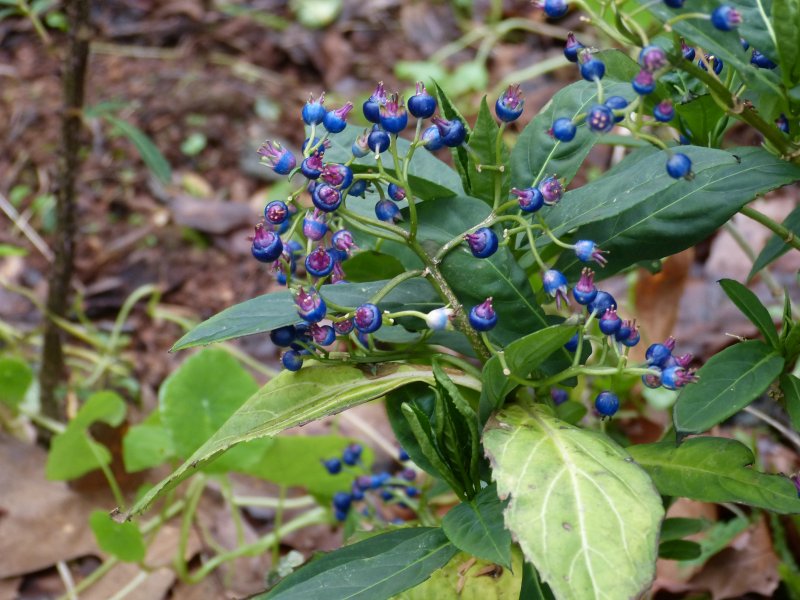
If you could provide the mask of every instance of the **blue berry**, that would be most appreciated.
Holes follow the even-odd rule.
[[[674,347],[670,343],[664,344],[657,343],[649,346],[646,351],[645,357],[649,365],[657,367],[663,367],[672,357],[672,351]]]
[[[403,200],[406,198],[406,194],[405,190],[401,187],[393,183],[390,183],[387,189],[387,194],[391,200],[398,202]]]
[[[498,119],[504,122],[512,122],[518,119],[521,115],[524,108],[524,103],[519,85],[510,85],[502,95],[497,100],[495,106],[495,111]]]
[[[694,48],[687,46],[684,40],[681,40],[682,54],[683,58],[690,61],[693,61],[696,55],[696,52]]]
[[[562,404],[568,400],[569,396],[567,391],[560,388],[551,388],[550,393],[552,402],[557,406]]]
[[[301,318],[310,323],[314,323],[318,322],[324,318],[327,311],[327,307],[324,301],[316,290],[312,289],[310,293],[306,293],[302,286],[295,299],[295,303],[298,308],[298,314]]]
[[[311,275],[318,278],[326,277],[332,272],[335,260],[327,250],[321,244],[317,249],[308,254],[305,260],[305,267],[307,272]]]
[[[585,61],[580,64],[580,73],[583,78],[588,81],[593,81],[602,79],[605,73],[605,65],[601,60],[593,58],[589,54],[584,54],[584,57],[589,57],[581,59]]]
[[[390,480],[391,476],[388,472],[384,471],[380,473],[371,477],[370,486],[372,489],[376,489],[382,486]]]
[[[316,101],[312,94],[302,110],[301,114],[303,121],[308,125],[323,123],[322,122],[327,111],[324,107],[324,91]]]
[[[616,394],[609,391],[603,391],[595,398],[595,407],[598,413],[603,416],[612,416],[619,410],[619,400]]]
[[[359,158],[366,157],[369,153],[368,138],[368,134],[366,130],[364,130],[364,133],[356,138],[351,146],[351,151],[354,157]]]
[[[575,333],[565,345],[564,343],[564,348],[570,352],[574,352],[577,350],[579,338],[579,334]]]
[[[356,484],[354,483],[351,488],[351,496],[354,501],[362,501],[365,497],[364,491]]]
[[[552,136],[556,139],[562,142],[569,142],[576,136],[577,129],[574,123],[568,118],[559,118],[554,121],[551,130]]]
[[[467,132],[463,122],[459,119],[447,120],[437,116],[432,119],[433,122],[439,130],[440,138],[443,144],[448,147],[455,147],[459,146],[465,141]]]
[[[491,330],[496,326],[498,319],[497,315],[492,306],[492,298],[490,297],[480,304],[471,309],[469,315],[469,320],[470,324],[475,330],[483,332]]]
[[[364,102],[362,107],[365,118],[372,123],[379,123],[380,119],[380,107],[385,103],[387,98],[383,82],[380,82],[371,96]]]
[[[408,114],[402,101],[397,94],[393,94],[380,109],[380,123],[384,130],[390,133],[397,134],[401,132],[407,126],[408,120]]]
[[[647,387],[651,389],[655,389],[661,386],[661,373],[660,369],[658,374],[646,374],[641,377],[643,384]]]
[[[520,209],[525,212],[530,213],[536,212],[544,206],[544,198],[541,191],[536,187],[531,187],[522,189],[514,188],[510,189],[511,194],[517,197]]]
[[[569,32],[567,37],[565,46],[563,51],[564,55],[570,62],[577,63],[579,58],[579,52],[584,49],[584,45],[578,41],[573,33]]]
[[[251,252],[254,258],[261,262],[268,263],[277,260],[281,255],[283,251],[283,244],[278,234],[272,231],[267,230],[263,225],[260,224],[255,227],[255,234],[252,240],[251,248]]]
[[[722,60],[717,57],[713,55],[705,55],[705,61],[698,59],[698,66],[707,72],[706,62],[711,65],[715,74],[719,75],[723,68],[724,64]]]
[[[342,457],[343,462],[347,465],[352,466],[356,465],[360,459],[363,449],[361,445],[355,443],[347,446],[343,452]]]
[[[437,106],[437,100],[427,92],[423,82],[416,82],[416,94],[411,96],[408,100],[407,104],[408,110],[415,118],[429,118],[435,113]]]
[[[440,149],[444,146],[439,129],[436,125],[431,125],[423,131],[421,138],[424,147],[429,151],[434,152]]]
[[[325,165],[321,173],[321,178],[328,184],[341,190],[349,187],[353,180],[353,172],[348,166],[336,163],[330,163]]]
[[[675,110],[671,100],[665,99],[654,107],[653,115],[658,122],[669,122],[674,118]]]
[[[612,110],[608,106],[604,105],[596,104],[587,112],[586,121],[587,125],[591,131],[602,133],[608,132],[613,128],[615,121],[615,117]]]
[[[340,191],[334,187],[328,184],[317,184],[311,194],[313,203],[320,211],[327,212],[331,212],[335,210],[341,205],[342,199],[342,195]]]
[[[340,108],[334,110],[328,111],[323,119],[323,124],[327,131],[331,133],[338,133],[344,130],[346,126],[346,119],[353,106],[351,102],[348,102]]]
[[[321,216],[318,210],[313,213],[307,212],[306,217],[304,218],[302,227],[304,236],[313,241],[319,241],[325,236],[328,231],[328,227],[322,215]]]
[[[294,325],[289,325],[273,329],[275,330],[270,331],[270,338],[273,344],[279,347],[287,347],[295,340],[296,332]]]
[[[335,519],[340,522],[342,522],[346,521],[348,516],[348,512],[335,509],[334,512]]]
[[[334,475],[340,473],[342,469],[342,461],[337,457],[336,457],[321,461],[323,465],[330,475]]]
[[[315,180],[321,175],[324,167],[323,160],[323,155],[318,151],[302,161],[300,169],[302,174],[308,179]]]
[[[419,495],[419,491],[416,487],[410,486],[409,486],[405,488],[405,494],[410,498],[414,498],[418,496]]]
[[[339,335],[347,335],[352,332],[355,327],[353,319],[346,319],[341,321],[337,321],[333,323],[333,327]]]
[[[691,372],[680,366],[671,366],[663,370],[661,374],[661,383],[663,387],[669,390],[676,390],[683,387],[689,383],[697,382],[697,377]]]
[[[789,122],[785,114],[782,113],[779,118],[775,120],[775,124],[777,128],[785,134],[789,134],[790,132]]]
[[[393,222],[401,219],[400,210],[396,204],[388,200],[381,200],[376,203],[375,210],[376,217],[380,220],[386,222]]]
[[[656,82],[651,72],[643,70],[636,75],[632,81],[632,86],[638,95],[647,95],[652,93],[656,87]]]
[[[610,308],[617,309],[617,304],[612,295],[604,291],[598,291],[594,299],[586,306],[589,313],[595,312],[598,317],[602,315]]]
[[[634,326],[630,334],[626,339],[620,340],[623,345],[629,347],[635,346],[640,342],[641,338],[638,326]]]
[[[542,275],[543,288],[545,292],[556,300],[556,304],[559,308],[562,301],[568,304],[569,302],[567,295],[567,279],[560,271],[553,269],[549,269]]]
[[[486,258],[494,254],[498,248],[498,238],[494,231],[486,226],[478,229],[473,233],[465,235],[465,238],[473,255],[478,258]]]
[[[346,512],[348,511],[351,505],[352,499],[351,495],[345,492],[336,492],[333,497],[332,503],[335,508],[341,511]]]
[[[669,176],[676,179],[685,178],[691,178],[692,173],[691,170],[692,164],[690,159],[687,155],[680,153],[674,153],[667,161],[666,169]]]
[[[401,447],[398,451],[398,460],[402,462],[408,461],[410,458],[407,452],[402,448]]]
[[[622,325],[622,321],[613,308],[609,308],[599,319],[599,327],[602,333],[606,335],[614,335],[619,331]]]
[[[329,325],[323,325],[313,324],[310,329],[313,341],[320,346],[329,346],[336,340],[336,333],[333,327]]]
[[[559,202],[563,196],[564,190],[560,181],[555,177],[547,177],[539,183],[538,188],[542,196],[544,204],[549,205],[553,205]]]
[[[628,101],[624,97],[620,96],[611,96],[605,100],[605,105],[613,111],[616,111],[624,109],[628,106]],[[624,113],[623,114],[615,115],[614,120],[615,123],[620,123],[625,117]]]
[[[575,243],[575,252],[577,257],[583,262],[589,262],[593,260],[603,267],[607,263],[607,259],[602,254],[606,253],[598,247],[592,240],[580,240]]]
[[[664,2],[668,7],[675,8],[682,8],[684,4],[685,0],[664,0]]]
[[[296,160],[293,154],[276,142],[268,141],[258,149],[257,153],[262,157],[263,163],[272,168],[277,174],[284,175],[289,174],[296,165]]]
[[[723,5],[716,8],[711,15],[711,22],[716,28],[722,31],[730,31],[734,29],[743,22],[741,13],[731,6],[727,5]]]
[[[360,332],[366,334],[375,332],[382,326],[382,315],[380,310],[375,304],[365,303],[358,307],[355,312],[354,321],[356,329]]]
[[[274,225],[280,225],[287,221],[289,217],[289,209],[285,202],[278,200],[272,201],[267,204],[264,210],[265,220]]]
[[[363,179],[359,179],[352,184],[348,190],[347,195],[355,197],[364,197],[367,187],[367,181]]]
[[[288,350],[281,356],[281,362],[286,369],[290,371],[298,371],[301,369],[303,361],[303,356],[302,351],[292,350]]]
[[[584,268],[578,282],[573,289],[573,296],[578,303],[582,305],[587,305],[595,299],[598,293],[598,291],[593,281],[594,274],[589,268]]]
[[[565,0],[543,0],[542,6],[547,17],[554,19],[562,18],[568,12],[569,6]]]
[[[772,61],[767,57],[754,48],[753,48],[750,62],[754,65],[759,68],[768,69],[775,69],[778,65]]]
[[[356,246],[351,232],[345,229],[343,229],[334,233],[331,238],[331,242],[333,247],[338,250],[346,253]]]
[[[388,133],[382,129],[378,125],[374,125],[368,137],[368,145],[371,150],[377,154],[385,152],[390,147],[390,138]]]
[[[392,491],[387,489],[384,489],[380,494],[382,499],[386,502],[388,502],[394,499],[394,495]]]
[[[649,45],[642,49],[639,56],[639,63],[643,69],[648,71],[653,72],[667,65],[668,61],[666,53],[661,47],[654,45]]]

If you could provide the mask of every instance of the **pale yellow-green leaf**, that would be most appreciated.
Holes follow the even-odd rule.
[[[546,407],[537,405],[527,410],[519,406],[510,406],[497,413],[487,424],[484,434],[484,446],[492,466],[500,498],[511,497],[504,516],[506,525],[518,541],[527,560],[531,562],[559,600],[617,600],[637,597],[653,580],[657,555],[657,537],[664,514],[661,499],[649,477],[622,448],[601,434],[577,428],[555,418]]]

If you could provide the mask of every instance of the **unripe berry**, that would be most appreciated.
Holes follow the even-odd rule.
[[[498,319],[497,315],[492,306],[492,298],[490,297],[480,304],[471,309],[469,315],[469,320],[470,324],[475,330],[483,332],[491,330],[496,326]]]
[[[473,255],[478,258],[486,258],[494,254],[498,248],[498,238],[494,231],[487,227],[481,227],[473,233],[466,234],[465,238]]]
[[[407,103],[408,110],[415,118],[429,118],[435,113],[437,106],[437,100],[427,92],[423,82],[416,82],[416,94],[410,97]]]
[[[609,417],[614,415],[619,409],[619,400],[616,395],[609,391],[603,391],[595,398],[595,408],[600,415]]]
[[[435,309],[427,313],[425,321],[429,329],[437,331],[446,329],[449,323],[450,316],[454,313],[451,308],[441,308]]]
[[[364,133],[356,138],[351,147],[351,151],[354,157],[359,158],[365,157],[369,154],[368,137],[368,132],[364,129]]]

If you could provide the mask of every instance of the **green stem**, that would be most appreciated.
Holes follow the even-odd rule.
[[[551,377],[540,380],[525,380],[525,384],[531,387],[547,387],[564,380],[581,375],[592,375],[596,376],[617,375],[617,367],[593,367],[579,366],[577,367],[571,367]],[[628,368],[624,372],[631,375],[637,375],[658,374],[659,370],[648,368]]]
[[[281,529],[283,522],[285,506],[286,492],[286,486],[282,484],[279,488],[279,502],[275,514],[273,531],[274,537],[274,541],[272,545],[272,562],[273,568],[277,566],[280,560],[280,551]]]
[[[188,566],[186,560],[186,556],[193,520],[205,486],[205,476],[201,474],[193,479],[187,492],[186,509],[182,517],[177,553],[174,562],[176,573],[181,580],[187,582],[189,581]]]
[[[762,213],[754,209],[748,205],[740,209],[740,213],[751,219],[756,221],[769,229],[781,238],[782,241],[796,249],[800,250],[800,239],[791,231]]]
[[[679,22],[686,20],[706,20],[706,21],[710,19],[710,15],[706,13],[694,12],[689,13],[684,13],[676,16],[666,21],[663,26],[666,31],[671,31],[671,26]]]
[[[407,173],[408,163],[402,164],[399,158],[397,147],[397,135],[391,137],[390,144],[390,150],[395,166],[395,171],[400,173],[402,186],[406,193],[406,199],[408,203],[409,215],[409,231],[408,236],[411,241],[416,238],[418,223],[416,204],[413,194],[408,183]]]
[[[370,298],[369,302],[375,304],[379,302],[389,294],[392,290],[405,281],[420,276],[424,273],[419,270],[412,270],[410,271],[406,271],[396,276],[390,280],[377,292]]]
[[[240,506],[271,508],[277,508],[282,504],[284,509],[288,510],[311,507],[316,505],[316,500],[311,496],[302,496],[294,498],[277,498],[258,496],[254,497],[246,496],[238,496],[234,495],[231,500],[235,505]]]

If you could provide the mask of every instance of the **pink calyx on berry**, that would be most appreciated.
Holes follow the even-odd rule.
[[[261,156],[264,163],[271,167],[277,173],[283,175],[289,174],[296,165],[296,160],[292,153],[282,147],[279,142],[267,141],[258,149],[257,153]]]

